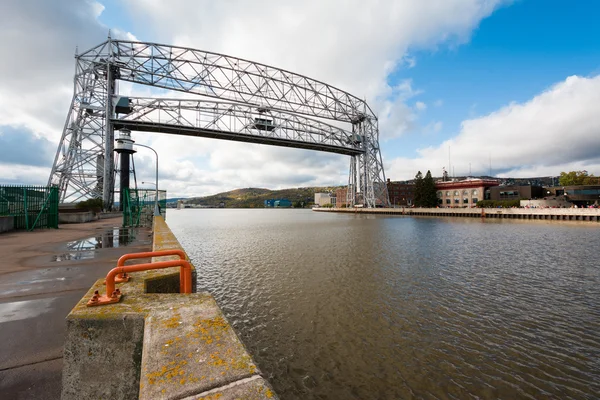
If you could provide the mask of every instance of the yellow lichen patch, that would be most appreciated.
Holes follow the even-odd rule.
[[[185,335],[189,338],[196,338],[202,340],[206,344],[211,344],[215,342],[221,341],[222,335],[230,329],[230,327],[223,317],[219,316],[211,319],[202,319],[197,321],[193,324],[194,330]]]
[[[213,395],[204,396],[197,399],[198,400],[216,400],[222,397],[222,395],[221,393],[217,393]]]
[[[181,318],[180,314],[177,313],[172,317],[164,321],[161,321],[162,326],[166,328],[176,328],[180,326],[182,322],[181,323]]]
[[[182,369],[183,364],[181,365],[175,365],[163,366],[160,370],[152,372],[146,374],[147,382],[152,385],[157,384],[163,384],[173,382],[181,382],[181,380],[186,380],[183,378],[187,372]]]

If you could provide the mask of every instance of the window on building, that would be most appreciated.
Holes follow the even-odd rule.
[[[467,197],[463,197],[463,204],[468,204],[469,202],[469,198]]]
[[[447,198],[446,200],[446,204],[449,205],[451,204],[451,200]]]
[[[450,196],[451,192],[450,191],[446,191],[446,196]]]
[[[437,197],[440,198],[444,197],[443,196],[443,192],[442,191],[438,191],[437,193]]]
[[[476,197],[472,198],[472,203],[475,204],[478,202],[478,198],[474,198]]]
[[[459,191],[454,191],[454,196],[459,196]]]
[[[455,198],[454,200],[454,204],[460,204],[460,199],[459,198]]]
[[[477,196],[478,194],[478,190],[476,189],[474,190],[472,190],[472,194],[473,196]]]
[[[464,190],[463,193],[464,196],[468,196],[469,192],[468,194],[468,190]]]

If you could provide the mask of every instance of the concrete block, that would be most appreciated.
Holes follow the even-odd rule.
[[[153,309],[146,319],[142,361],[142,371],[140,379],[140,399],[179,399],[183,397],[204,392],[251,376],[257,373],[257,368],[241,342],[223,315],[213,298],[208,296],[190,301],[189,296],[163,295],[164,299],[160,310]]]
[[[87,211],[85,212],[79,212],[59,213],[59,223],[63,224],[74,223],[84,223],[89,222],[95,219],[95,214],[91,211]]]
[[[0,233],[5,232],[12,231],[14,228],[14,217],[12,216],[0,216]]]
[[[142,315],[130,314],[122,314],[104,318],[78,318],[70,315],[67,319],[67,334],[64,351],[62,387],[62,400],[89,398],[111,398],[130,399],[137,398],[139,389],[138,385],[141,361],[144,326],[144,319]]]

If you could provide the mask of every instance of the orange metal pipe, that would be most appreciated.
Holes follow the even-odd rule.
[[[184,260],[187,258],[185,253],[182,250],[174,249],[172,250],[167,250],[148,252],[132,253],[121,256],[118,260],[117,266],[124,266],[126,261],[132,259],[146,258],[153,257],[167,256],[178,255],[180,259]]]
[[[106,277],[106,286],[107,296],[110,296],[115,290],[115,277],[119,274],[130,272],[136,272],[148,270],[170,268],[180,266],[180,282],[183,282],[183,289],[182,293],[188,294],[192,292],[192,283],[191,264],[186,260],[173,260],[169,261],[164,261],[158,262],[116,267],[109,271]]]
[[[177,255],[182,261],[187,259],[186,253],[181,250],[177,249],[170,249],[172,250],[167,250],[148,252],[132,253],[123,255],[119,258],[117,263],[117,267],[121,267],[124,266],[127,260],[145,258],[166,256],[170,256]],[[184,294],[184,282],[181,278],[184,277],[183,271],[183,267],[181,267],[180,276],[180,292]]]

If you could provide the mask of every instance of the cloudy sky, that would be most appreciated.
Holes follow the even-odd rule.
[[[548,0],[346,0],[342,1],[230,0],[4,0],[0,19],[1,50],[0,79],[0,183],[46,183],[71,100],[75,49],[85,50],[107,39],[109,29],[114,37],[192,47],[254,60],[313,77],[365,98],[379,117],[382,151],[386,176],[394,180],[411,179],[419,169],[440,177],[443,167],[458,175],[490,173],[500,177],[549,176],[576,169],[600,175],[600,45],[599,2],[591,0],[572,2]],[[241,143],[134,132],[135,141],[157,148],[160,156],[160,184],[172,196],[206,195],[241,187],[277,188],[343,184],[347,181],[348,157],[332,154]],[[142,149],[136,156],[139,181],[152,181],[154,156]],[[122,84],[121,93],[157,95],[152,89]]]

